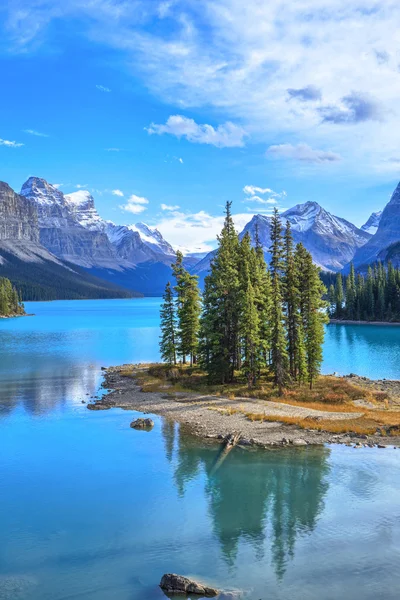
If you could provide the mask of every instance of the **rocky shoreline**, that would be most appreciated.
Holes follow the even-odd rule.
[[[338,319],[330,319],[329,323],[331,324],[358,325],[367,325],[390,326],[400,326],[400,322],[377,321],[368,321],[356,320],[342,319],[344,320]]]
[[[360,447],[366,446],[373,447],[400,446],[400,436],[388,436],[382,433],[366,436],[353,433],[340,434],[301,428],[295,425],[284,424],[278,420],[281,415],[307,417],[318,419],[321,414],[326,418],[345,418],[346,413],[332,413],[275,402],[260,402],[253,399],[243,398],[232,400],[223,397],[199,395],[191,392],[142,392],[134,377],[126,376],[126,371],[135,365],[125,365],[104,369],[103,387],[109,391],[93,404],[87,404],[89,410],[106,410],[114,407],[141,412],[145,414],[156,414],[179,422],[188,432],[201,438],[223,441],[234,431],[240,432],[239,446],[252,446],[265,448],[333,444],[345,444]],[[375,386],[380,390],[387,388],[400,394],[400,382],[377,382],[351,375],[350,379],[367,386]],[[262,412],[277,419],[266,421],[250,421],[243,412]],[[245,411],[234,411],[239,405]]]

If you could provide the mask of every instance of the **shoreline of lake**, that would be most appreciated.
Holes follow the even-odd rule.
[[[328,324],[333,324],[356,325],[364,325],[387,326],[400,326],[400,322],[377,321],[370,321],[352,320],[346,319],[342,320],[338,319],[330,319]]]
[[[280,422],[279,416],[308,416],[317,420],[323,414],[325,418],[345,418],[346,413],[330,413],[288,404],[270,401],[261,403],[253,399],[243,398],[231,400],[222,396],[200,395],[193,392],[180,392],[173,394],[159,391],[143,392],[133,376],[127,376],[122,373],[135,365],[124,365],[105,369],[102,387],[108,390],[102,397],[86,407],[92,410],[107,410],[113,408],[138,411],[144,414],[155,414],[180,423],[192,434],[200,438],[223,441],[233,432],[240,432],[240,446],[251,446],[263,448],[333,444],[342,444],[362,446],[400,446],[400,436],[370,435],[359,435],[351,432],[338,434],[312,429],[303,429],[296,425]],[[352,375],[347,378],[353,382],[380,391],[384,390],[400,396],[400,381],[375,381]],[[262,410],[270,416],[276,415],[276,420],[262,421],[250,421],[244,414]],[[241,405],[247,409],[243,412],[233,410]],[[358,413],[352,413],[353,417]]]

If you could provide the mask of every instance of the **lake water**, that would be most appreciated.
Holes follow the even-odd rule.
[[[235,449],[216,472],[212,469],[220,449],[212,444],[202,444],[171,423],[155,417],[156,426],[151,433],[133,431],[128,426],[135,414],[117,409],[99,413],[88,411],[82,402],[97,392],[101,379],[100,366],[158,359],[158,298],[131,300],[27,303],[27,309],[37,316],[0,321],[0,600],[160,600],[166,597],[157,586],[163,573],[173,571],[196,576],[224,588],[243,590],[245,600],[309,600],[398,599],[400,592],[400,450],[354,449],[346,447],[312,448],[258,452]],[[351,371],[377,378],[400,378],[400,327],[338,326],[328,326],[324,358],[324,372],[347,373]]]

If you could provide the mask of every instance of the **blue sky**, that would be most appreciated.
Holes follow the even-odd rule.
[[[168,240],[189,250],[208,248],[220,226],[224,201],[232,199],[239,228],[257,212],[269,213],[274,205],[283,208],[313,199],[335,214],[361,225],[372,211],[383,208],[400,177],[399,119],[400,55],[397,42],[400,7],[390,0],[380,2],[332,0],[287,2],[283,0],[131,0],[91,0],[84,3],[78,0],[8,0],[0,6],[0,178],[18,190],[30,174],[43,177],[67,193],[84,187],[93,193],[101,216],[126,225],[141,220],[158,226]]]

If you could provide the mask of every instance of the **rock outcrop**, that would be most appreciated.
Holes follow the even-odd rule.
[[[131,422],[130,427],[134,429],[149,430],[153,428],[154,426],[154,422],[152,419],[148,418],[139,418]]]
[[[14,192],[10,186],[6,183],[0,181],[0,241],[4,241],[8,240],[15,241],[21,241],[39,243],[39,238],[38,213],[35,207],[24,197]]]
[[[382,213],[376,233],[364,246],[357,251],[353,261],[356,267],[370,264],[374,262],[379,258],[385,259],[385,250],[400,241],[400,183],[399,183]]]
[[[164,574],[159,585],[164,591],[170,594],[194,594],[205,597],[214,597],[218,595],[219,591],[214,588],[206,586],[196,581],[180,575],[174,574]]]

